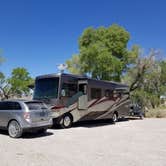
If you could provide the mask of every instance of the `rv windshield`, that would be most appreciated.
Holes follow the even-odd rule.
[[[44,99],[57,98],[58,94],[59,78],[55,77],[57,78],[53,77],[55,78],[44,78],[36,80],[35,84],[34,99]]]

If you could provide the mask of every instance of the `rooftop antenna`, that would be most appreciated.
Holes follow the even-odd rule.
[[[67,67],[67,64],[61,64],[57,65],[57,67],[60,72],[60,74],[65,72],[64,71],[66,68],[67,70],[68,65]]]

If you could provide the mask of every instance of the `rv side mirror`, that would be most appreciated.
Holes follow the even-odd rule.
[[[66,96],[66,93],[64,89],[62,89],[61,92],[61,96],[64,96],[62,97]]]

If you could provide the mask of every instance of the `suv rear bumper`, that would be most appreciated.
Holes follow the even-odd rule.
[[[37,131],[41,129],[48,129],[52,127],[52,125],[50,125],[46,126],[34,127],[23,128],[23,132],[29,132],[27,131],[32,132],[30,131],[34,132],[32,131]]]
[[[52,119],[48,121],[43,122],[45,121],[41,122],[35,123],[27,123],[26,125],[22,126],[23,131],[31,130],[46,129],[52,127],[53,123]]]

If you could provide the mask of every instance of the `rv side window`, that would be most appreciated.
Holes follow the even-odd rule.
[[[107,89],[106,91],[105,89],[105,97],[110,97],[111,95],[111,90]]]
[[[117,95],[120,96],[125,95],[129,95],[129,91],[125,89],[117,89],[116,92]]]
[[[96,99],[101,98],[101,89],[97,88],[91,88],[91,99]]]
[[[64,93],[66,97],[70,97],[77,93],[77,84],[65,83],[64,84],[63,82],[62,91],[66,92]]]
[[[123,96],[122,95],[121,91],[117,90],[114,90],[113,92],[113,96],[114,98],[119,97]]]
[[[129,90],[124,89],[122,93],[125,95],[129,95]]]

